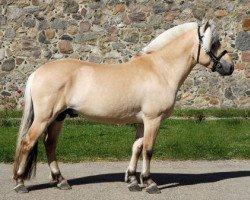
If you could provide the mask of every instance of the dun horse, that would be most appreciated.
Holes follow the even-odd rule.
[[[66,114],[73,116],[79,114],[93,120],[109,123],[138,123],[136,138],[132,148],[132,156],[125,175],[125,180],[128,184],[129,191],[139,191],[145,186],[148,193],[160,193],[157,184],[150,178],[150,163],[154,145],[161,122],[170,115],[175,103],[177,91],[195,65],[198,63],[222,75],[231,75],[234,69],[233,63],[227,52],[223,51],[214,23],[209,21],[200,27],[197,23],[188,23],[171,28],[160,35],[141,51],[139,55],[127,63],[119,64],[98,64],[69,59],[55,61],[45,64],[32,73],[28,79],[25,94],[25,108],[18,137],[14,167],[14,178],[16,182],[15,191],[20,192],[28,192],[23,181],[29,179],[35,170],[38,138],[44,136],[44,143],[52,176],[60,189],[70,189],[70,185],[60,172],[55,153],[58,137]],[[142,185],[139,185],[136,175],[137,162],[141,152],[143,156],[143,165],[140,180]]]

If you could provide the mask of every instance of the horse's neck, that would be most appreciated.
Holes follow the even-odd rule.
[[[185,34],[181,37],[172,42],[164,48],[157,52],[155,52],[154,60],[160,69],[162,73],[165,77],[168,83],[172,88],[173,89],[177,91],[189,74],[196,63],[195,63],[193,57],[192,59],[192,54],[194,43],[194,38],[192,32],[190,32]]]

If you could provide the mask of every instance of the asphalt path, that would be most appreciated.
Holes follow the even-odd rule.
[[[144,188],[141,192],[131,192],[127,189],[127,185],[124,181],[124,172],[129,162],[92,162],[70,163],[60,163],[60,167],[63,175],[68,179],[72,189],[70,190],[58,190],[55,185],[50,183],[49,170],[47,164],[39,163],[37,167],[37,175],[35,179],[27,182],[29,193],[25,194],[18,194],[13,191],[14,182],[11,178],[12,174],[12,165],[0,163],[0,199],[7,200],[17,199],[20,200],[74,200],[92,200],[96,199],[111,200],[113,199],[118,200],[155,200],[167,199],[200,200],[250,200],[250,161],[242,160],[232,160],[228,161],[153,161],[151,167],[152,177],[158,184],[162,194],[147,194]],[[141,161],[138,167],[141,169]]]

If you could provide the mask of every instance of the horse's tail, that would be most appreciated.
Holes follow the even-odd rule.
[[[22,148],[21,147],[22,142],[33,122],[34,118],[33,101],[32,102],[31,91],[31,86],[34,75],[34,73],[32,73],[29,77],[26,86],[24,100],[25,98],[25,105],[22,118],[18,136],[16,148],[16,151],[13,174],[14,172],[14,178],[16,178],[19,165]],[[30,179],[32,175],[35,175],[36,169],[36,162],[37,154],[38,144],[37,141],[33,148],[29,154],[26,162],[26,166],[23,175],[22,173],[22,178],[25,179]]]

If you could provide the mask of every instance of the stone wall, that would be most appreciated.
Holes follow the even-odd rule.
[[[226,42],[225,46],[235,60],[236,69],[233,75],[229,77],[220,77],[217,73],[213,73],[200,66],[196,66],[189,77],[179,91],[177,106],[183,108],[231,107],[244,108],[250,108],[250,0],[192,0],[188,1],[180,0],[100,0],[93,1],[83,0],[70,0],[66,1],[54,0],[0,0],[0,109],[8,109],[23,108],[23,93],[27,77],[42,64],[52,60],[70,57],[100,63],[120,63],[128,60],[145,46],[148,42],[167,29],[179,24],[194,21],[201,22],[202,18],[213,19],[216,23],[222,39]]]

